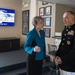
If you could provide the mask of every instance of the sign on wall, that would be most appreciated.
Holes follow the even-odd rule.
[[[25,10],[23,11],[22,12],[22,34],[25,35],[28,33],[29,29],[29,10]]]

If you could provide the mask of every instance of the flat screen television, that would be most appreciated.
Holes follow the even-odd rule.
[[[12,9],[0,8],[0,26],[14,26],[15,20],[15,10]]]

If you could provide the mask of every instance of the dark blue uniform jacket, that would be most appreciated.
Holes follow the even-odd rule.
[[[61,42],[58,49],[56,53],[56,57],[57,56],[61,57],[62,61],[62,64],[58,66],[61,68],[61,69],[72,72],[75,72],[75,23],[74,25],[67,27],[66,26],[62,33],[62,37]]]

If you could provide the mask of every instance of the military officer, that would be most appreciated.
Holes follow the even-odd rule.
[[[65,13],[64,11],[63,18],[63,22],[65,27],[62,33],[61,43],[60,44],[58,49],[56,53],[55,61],[58,65],[60,69],[60,75],[75,75],[75,13],[72,11],[66,11]]]

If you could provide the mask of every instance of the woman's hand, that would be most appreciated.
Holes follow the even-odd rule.
[[[40,47],[39,46],[35,46],[34,48],[34,52],[40,52]]]

